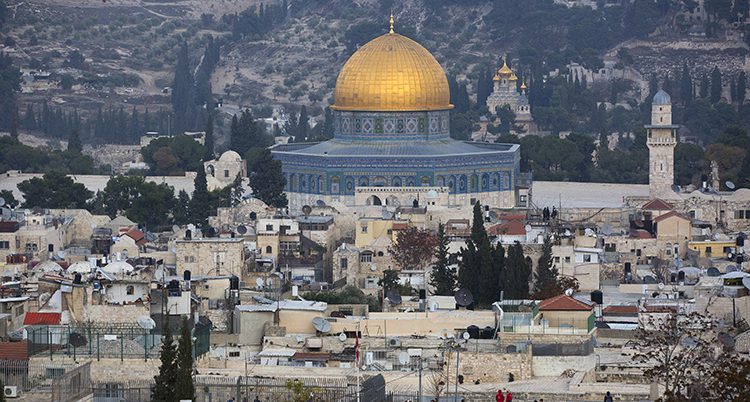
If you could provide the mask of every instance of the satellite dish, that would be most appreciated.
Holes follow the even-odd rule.
[[[532,230],[532,226],[528,224],[524,226],[524,228],[527,233],[531,231]]]
[[[402,303],[402,297],[397,291],[393,290],[392,290],[388,292],[386,297],[389,302],[394,305],[398,305]]]
[[[731,181],[727,181],[726,180],[725,185],[728,189],[733,190],[736,188],[735,184]]]
[[[466,340],[470,339],[470,335],[468,331],[462,334],[462,338],[465,340]]]
[[[725,272],[733,272],[738,271],[738,268],[734,265],[729,265],[725,267]]]
[[[746,277],[742,279],[742,283],[746,288],[750,290],[750,277]]]
[[[180,227],[177,225],[173,225],[172,228],[173,233],[175,233],[179,231]]]
[[[462,307],[466,307],[474,303],[474,299],[473,296],[469,290],[465,288],[461,288],[458,292],[455,293],[454,297],[458,305]]]
[[[572,296],[574,291],[572,291],[574,290],[570,288],[565,290],[565,295],[570,297],[571,296]]]
[[[243,225],[241,225],[237,227],[237,232],[242,235],[245,235],[247,232],[247,227]]]
[[[408,353],[409,352],[403,351],[401,352],[400,352],[398,357],[399,359],[399,363],[402,365],[406,365],[410,363],[410,357]]]
[[[707,269],[707,276],[712,277],[717,277],[721,275],[720,271],[715,267],[711,267]]]
[[[339,334],[338,339],[342,342],[346,341],[347,337],[345,333],[344,334],[343,332]]]
[[[308,205],[304,205],[302,208],[302,211],[305,216],[309,216],[312,211],[312,208]]]
[[[261,278],[257,278],[255,282],[257,287],[262,288],[264,285],[264,280]]]
[[[717,334],[717,338],[722,345],[726,348],[729,349],[733,349],[735,346],[736,342],[734,338],[729,333],[725,332],[720,332]]]
[[[650,275],[645,275],[643,278],[643,282],[646,284],[658,284],[657,279]]]
[[[377,271],[377,265],[373,263],[373,264],[370,265],[370,270],[373,272]]]
[[[326,333],[330,332],[332,328],[331,323],[327,321],[322,317],[315,317],[312,321],[313,326],[316,330],[317,331],[321,333]]]
[[[661,282],[659,284],[658,282],[658,287],[661,291],[662,290],[665,288],[665,284]]]
[[[304,342],[305,339],[304,336],[300,335],[296,335],[295,339],[297,343],[301,343]]]
[[[674,192],[679,193],[681,190],[680,186],[675,184],[676,185],[672,185],[671,188]]]
[[[156,323],[155,322],[150,316],[147,316],[143,315],[145,316],[140,316],[137,320],[138,325],[143,329],[146,330],[152,330],[156,327]]]
[[[612,226],[608,224],[604,224],[606,225],[603,225],[600,231],[603,234],[607,236],[612,235],[613,231]]]
[[[6,202],[6,200],[2,197],[0,197],[0,206],[4,206]]]

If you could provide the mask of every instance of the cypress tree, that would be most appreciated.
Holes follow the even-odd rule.
[[[737,82],[737,86],[736,91],[737,97],[736,102],[741,106],[743,106],[746,95],[746,75],[744,71],[739,73]]]
[[[194,114],[194,99],[193,95],[194,81],[189,64],[187,43],[183,42],[178,53],[177,62],[174,79],[172,85],[172,90],[171,99],[174,116],[174,133],[181,133],[191,128]]]
[[[711,74],[711,83],[710,100],[712,104],[716,104],[721,100],[722,90],[722,75],[718,67],[719,66],[715,66]]]
[[[205,169],[201,166],[198,170],[194,183],[194,192],[193,192],[190,204],[190,216],[193,223],[204,226],[208,224],[207,220],[210,213],[211,204],[209,191],[208,193]]]
[[[487,236],[486,230],[484,226],[484,220],[482,212],[482,206],[478,201],[473,208],[473,217],[471,235],[471,240],[477,245],[481,244]]]
[[[692,78],[687,63],[684,63],[683,68],[680,85],[680,97],[683,105],[686,105],[692,102],[694,94]]]
[[[298,122],[297,136],[299,141],[307,141],[309,130],[309,117],[306,108],[306,106],[302,105],[300,111]]]
[[[450,267],[448,246],[449,240],[445,233],[444,225],[441,223],[438,228],[438,245],[435,252],[435,261],[432,268],[430,284],[434,289],[433,294],[445,296],[453,296],[456,286],[456,273],[454,268]]]
[[[479,304],[486,307],[499,298],[499,289],[500,277],[493,260],[492,246],[490,244],[489,238],[485,236],[479,246],[478,253],[479,272],[481,280],[479,283],[479,293],[474,295]]]
[[[268,149],[264,149],[253,164],[250,176],[250,184],[254,196],[269,205],[279,208],[287,206],[288,202],[284,189],[286,185],[286,179],[283,174],[280,161],[274,160],[271,153]]]
[[[334,132],[334,121],[331,108],[326,106],[325,111],[325,117],[322,129],[322,136],[326,139],[333,138]]]
[[[158,402],[170,402],[177,401],[176,394],[177,363],[176,360],[177,355],[168,319],[165,319],[160,358],[161,363],[159,369],[159,374],[154,377],[155,383],[152,393],[151,401]]]
[[[25,115],[24,113],[23,127],[28,130],[34,130],[37,128],[36,115],[32,102],[27,104]]]
[[[462,248],[460,253],[461,257],[459,261],[458,281],[461,288],[467,289],[474,295],[478,295],[480,278],[477,250],[472,240],[468,240],[467,243],[466,248]]]
[[[176,224],[181,225],[190,223],[190,198],[187,192],[184,189],[179,191],[177,198],[177,202],[175,208],[173,212],[173,217]]]
[[[10,123],[9,132],[11,137],[17,139],[18,137],[18,115],[17,110],[14,109],[11,114],[10,119]]]
[[[551,239],[548,235],[544,240],[542,247],[542,253],[539,258],[536,271],[534,275],[534,293],[537,294],[541,292],[547,287],[556,283],[557,281],[558,272],[553,263],[552,256],[552,244]]]
[[[193,381],[193,355],[192,336],[188,319],[183,317],[182,327],[178,347],[176,361],[176,374],[175,387],[177,400],[195,400],[195,389]]]
[[[70,133],[68,140],[68,144],[67,149],[68,152],[77,153],[82,153],[82,144],[80,139],[79,134],[77,129],[72,129]]]
[[[509,289],[505,291],[508,298],[519,299],[524,299],[529,297],[529,280],[531,272],[523,254],[523,248],[517,240],[509,249],[506,265],[508,271]]]
[[[708,97],[709,92],[710,82],[707,74],[704,72],[701,77],[701,80],[699,90],[699,94],[700,98],[705,99]]]
[[[204,139],[205,154],[203,158],[204,161],[213,160],[215,156],[214,155],[214,134],[213,113],[209,112],[208,114],[205,132],[205,141]]]

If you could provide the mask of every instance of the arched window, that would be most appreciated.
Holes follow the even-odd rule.
[[[208,175],[214,177],[215,175],[215,167],[212,165],[208,165],[206,169],[207,176]]]
[[[335,176],[331,178],[331,193],[334,194],[338,194],[339,192],[339,188],[340,180],[338,176]]]
[[[366,187],[369,185],[369,181],[367,177],[362,176],[362,177],[359,178],[358,186],[361,187]]]
[[[387,185],[387,181],[385,177],[379,176],[374,179],[373,184],[376,187],[384,187]]]
[[[421,185],[422,187],[426,187],[430,186],[430,180],[428,176],[422,176],[421,181]]]
[[[273,252],[272,246],[268,245],[265,250],[266,254],[272,254]]]
[[[367,205],[373,205],[378,206],[382,205],[382,202],[380,198],[374,195],[373,195],[369,197],[368,198],[366,202]]]
[[[126,288],[126,294],[129,295],[134,295],[134,286],[132,285],[128,285]]]
[[[401,178],[399,177],[394,177],[392,180],[392,186],[395,187],[401,187],[402,183]]]
[[[478,180],[477,175],[472,175],[470,181],[470,191],[473,192],[477,192],[478,190]]]

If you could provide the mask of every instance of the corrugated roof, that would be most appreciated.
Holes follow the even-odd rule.
[[[592,306],[574,298],[563,294],[541,301],[539,305],[539,311],[591,311]]]
[[[29,360],[28,348],[28,344],[26,340],[21,342],[0,342],[0,360]]]
[[[61,321],[61,313],[47,312],[27,312],[24,319],[24,325],[59,325]]]
[[[278,348],[274,349],[265,349],[258,353],[258,356],[267,357],[290,357],[294,356],[297,351],[293,349],[287,348]]]

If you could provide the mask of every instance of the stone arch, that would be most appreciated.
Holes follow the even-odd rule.
[[[479,179],[477,175],[473,173],[470,177],[470,183],[469,189],[470,187],[470,192],[474,193],[478,192],[479,186]]]
[[[415,178],[413,177],[408,177],[406,182],[406,186],[409,187],[414,187],[415,185]]]
[[[400,200],[395,195],[391,195],[387,197],[385,201],[385,205],[390,206],[400,206]]]
[[[206,171],[207,175],[214,177],[215,177],[215,168],[213,165],[209,165],[206,167]]]
[[[322,176],[318,176],[318,193],[325,193],[326,186],[325,183],[325,178]]]
[[[501,174],[498,172],[493,175],[493,179],[492,186],[493,189],[501,189],[501,182],[502,184],[501,178]]]
[[[310,193],[316,193],[317,191],[317,180],[315,176],[311,175],[309,178],[309,183]]]
[[[490,183],[489,175],[488,173],[484,173],[482,176],[481,181],[481,190],[484,191],[488,191],[490,188]]]
[[[290,173],[287,180],[287,186],[288,190],[293,191],[294,191],[296,187],[295,186],[296,175],[294,173]]]
[[[450,176],[448,180],[448,184],[449,190],[451,193],[457,193],[456,188],[456,180],[455,176]]]
[[[307,188],[308,178],[306,175],[300,175],[300,179],[299,188],[300,192],[307,192]]]
[[[273,249],[271,245],[268,245],[265,249],[265,253],[267,254],[271,254],[273,253]]]
[[[397,176],[392,178],[392,186],[395,187],[401,187],[402,185],[402,178]]]
[[[331,186],[330,190],[331,194],[338,194],[340,191],[340,178],[337,176],[333,176],[330,181],[331,182]]]
[[[444,187],[445,185],[445,177],[443,176],[438,176],[436,179],[436,186],[440,187]]]
[[[361,176],[358,181],[358,186],[361,187],[365,187],[369,186],[369,179],[365,176]]]
[[[378,187],[383,187],[387,186],[387,180],[385,177],[381,176],[377,176],[373,181],[373,186]]]
[[[466,175],[461,175],[458,179],[458,190],[457,192],[461,193],[465,193],[467,190],[467,179]]]
[[[368,197],[366,201],[366,205],[369,205],[378,206],[382,205],[382,201],[379,197],[375,195],[372,195]]]

